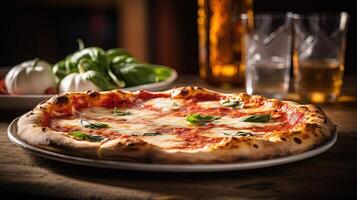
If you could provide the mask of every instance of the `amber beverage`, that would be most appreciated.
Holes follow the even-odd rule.
[[[242,85],[244,81],[245,68],[243,58],[244,60],[244,55],[242,55],[243,43],[242,41],[243,31],[242,23],[239,16],[244,13],[249,17],[253,19],[252,0],[198,0],[198,24],[199,46],[199,71],[200,77],[212,85],[224,86]]]
[[[344,65],[335,59],[323,58],[321,59],[314,59],[304,60],[296,63],[295,74],[295,81],[294,85],[297,92],[300,96],[302,100],[307,100],[316,103],[321,103],[331,101],[337,98],[340,94],[340,90],[343,83],[343,77]]]
[[[347,27],[349,16],[346,12],[335,14],[327,13],[308,15],[294,15],[294,27],[295,37],[293,58],[294,70],[294,87],[295,91],[299,96],[301,102],[323,103],[336,101],[341,92],[341,87],[343,83],[344,61],[345,56],[346,38]]]

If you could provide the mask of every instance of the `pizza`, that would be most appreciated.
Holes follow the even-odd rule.
[[[321,109],[313,105],[302,105],[289,101],[283,101],[242,93],[221,93],[197,87],[181,87],[161,92],[137,91],[133,92],[118,90],[99,92],[92,91],[82,92],[73,92],[60,94],[40,104],[31,111],[21,117],[18,122],[18,136],[29,144],[54,151],[59,151],[86,157],[110,160],[125,160],[155,163],[222,163],[247,161],[273,158],[301,153],[323,144],[331,138],[335,131],[336,127],[327,117]]]

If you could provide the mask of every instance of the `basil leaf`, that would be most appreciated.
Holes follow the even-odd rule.
[[[254,135],[253,134],[248,132],[238,131],[239,132],[231,133],[223,133],[224,135],[235,136],[239,136],[250,137],[254,137]]]
[[[244,102],[239,101],[239,100],[228,99],[226,100],[221,101],[221,104],[226,107],[239,108],[243,108],[244,106]]]
[[[120,116],[131,115],[131,113],[129,112],[120,111],[117,107],[115,107],[112,112],[114,114],[112,115]]]
[[[189,121],[191,123],[202,125],[204,125],[209,122],[211,122],[220,118],[221,117],[207,115],[193,114],[188,116],[187,115],[186,120]]]
[[[243,122],[261,123],[265,123],[271,120],[271,115],[253,115],[249,116],[241,120]]]
[[[98,123],[91,123],[88,121],[84,120],[80,120],[80,123],[86,128],[96,129],[107,128],[109,127],[109,125],[104,123],[96,122]]]
[[[101,136],[93,135],[86,134],[80,131],[74,131],[70,133],[69,134],[69,135],[75,138],[80,140],[84,140],[92,142],[99,142],[105,139]]]
[[[161,135],[161,133],[157,132],[146,132],[148,133],[144,133],[143,136],[154,136]]]

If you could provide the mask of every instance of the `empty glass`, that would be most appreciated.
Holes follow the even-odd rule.
[[[343,81],[344,62],[346,37],[348,14],[344,12],[337,14],[326,14],[300,15],[294,14],[294,26],[295,36],[293,62],[294,60],[294,88],[300,97],[301,101],[319,103],[333,101],[338,97]]]
[[[249,94],[260,94],[271,97],[282,98],[288,91],[289,87],[291,63],[292,43],[292,15],[289,13],[285,15],[262,14],[254,16],[253,25],[249,25],[246,17],[242,16],[243,23],[245,28],[245,42],[246,64],[246,92]]]

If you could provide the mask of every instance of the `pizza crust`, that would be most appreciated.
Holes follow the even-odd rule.
[[[55,116],[59,116],[72,113],[63,113],[63,110],[77,112],[72,101],[82,101],[80,104],[87,106],[101,106],[101,103],[109,98],[119,100],[134,100],[140,92],[126,92],[118,90],[112,91],[100,92],[81,92],[61,94],[53,97],[49,100],[40,104],[30,112],[19,118],[18,125],[18,136],[29,144],[50,149],[56,148],[63,149],[76,154],[80,154],[97,157],[102,159],[119,160],[130,160],[146,162],[163,163],[219,163],[272,158],[300,153],[316,147],[324,143],[330,139],[337,128],[327,117],[325,113],[319,108],[313,105],[300,105],[294,102],[287,101],[282,102],[292,108],[296,109],[300,112],[304,113],[304,123],[296,127],[288,134],[275,133],[264,139],[257,139],[250,137],[226,137],[216,144],[197,149],[169,150],[161,149],[138,138],[118,138],[110,141],[94,142],[82,141],[69,137],[63,133],[51,130],[49,128],[41,126],[46,115],[50,114]],[[263,97],[257,96],[250,96],[244,93],[227,94],[223,94],[197,87],[181,87],[158,93],[168,95],[172,98],[183,99],[195,98],[199,95],[209,97],[218,95],[230,97],[234,96],[240,100],[249,100],[249,102],[253,102]],[[274,99],[265,99],[265,103],[273,105],[283,103]]]

